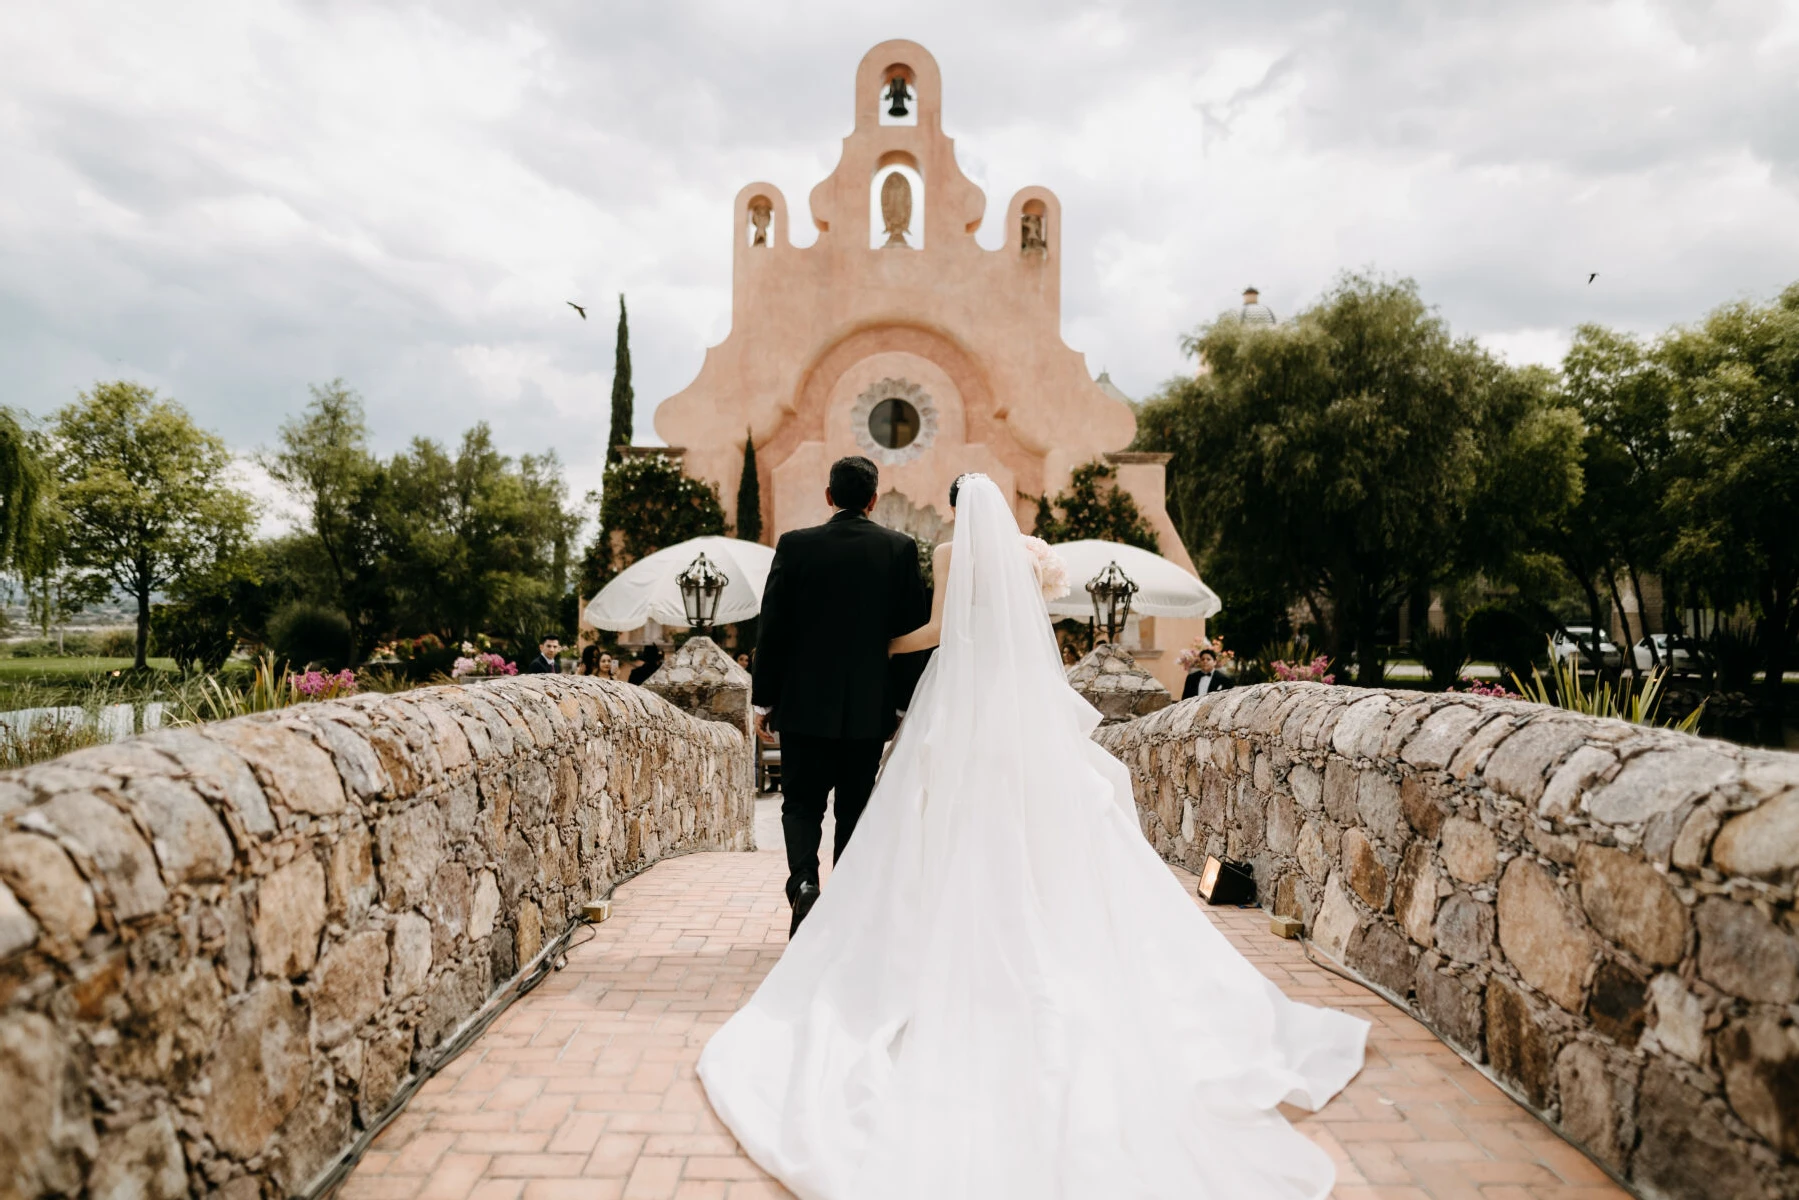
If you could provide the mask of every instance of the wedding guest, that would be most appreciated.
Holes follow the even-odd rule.
[[[750,671],[752,662],[750,654],[746,652],[739,652],[736,657],[736,662],[739,667],[746,671]]]
[[[1064,667],[1072,667],[1078,662],[1078,658],[1074,649],[1069,643],[1063,642],[1061,645],[1061,656]]]
[[[539,642],[539,654],[525,666],[524,673],[532,674],[543,673],[554,673],[558,671],[557,658],[561,650],[561,644],[558,637],[551,635]]]
[[[598,672],[600,652],[598,643],[590,643],[581,650],[579,669],[578,673],[585,676],[595,676]]]
[[[603,678],[615,680],[619,677],[618,662],[612,654],[602,653],[598,660],[598,675]]]
[[[1233,681],[1218,669],[1218,656],[1215,650],[1208,648],[1199,651],[1197,668],[1186,676],[1181,700],[1205,695],[1234,686]]]
[[[629,673],[628,682],[638,685],[645,683],[662,665],[662,652],[660,646],[652,642],[645,646],[639,664]]]

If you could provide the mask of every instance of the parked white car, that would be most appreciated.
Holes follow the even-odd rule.
[[[1698,665],[1697,651],[1693,641],[1681,635],[1663,633],[1646,636],[1633,646],[1633,660],[1636,670],[1647,671],[1659,664],[1662,668],[1682,672],[1694,670]],[[1651,654],[1651,642],[1654,643],[1655,654]]]
[[[1552,638],[1553,654],[1558,662],[1565,662],[1571,659],[1579,659],[1586,665],[1591,665],[1590,652],[1586,649],[1592,646],[1595,636],[1592,626],[1568,626],[1566,632],[1558,631]],[[1601,634],[1598,638],[1598,651],[1605,666],[1618,666],[1622,660],[1621,652],[1608,636]]]

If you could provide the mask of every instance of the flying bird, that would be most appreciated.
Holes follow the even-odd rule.
[[[1589,285],[1595,280],[1597,276],[1596,272],[1589,274],[1588,285]]]
[[[573,302],[565,302],[578,313],[583,320],[587,319],[584,307]]]

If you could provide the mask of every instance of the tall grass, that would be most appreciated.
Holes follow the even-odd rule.
[[[1623,720],[1640,725],[1657,725],[1691,733],[1698,727],[1705,706],[1703,702],[1682,719],[1663,721],[1658,717],[1668,672],[1662,668],[1652,669],[1639,679],[1627,675],[1615,682],[1595,673],[1590,683],[1582,680],[1576,658],[1559,659],[1551,651],[1549,678],[1533,665],[1529,682],[1514,673],[1511,678],[1523,699],[1589,715]]]
[[[0,724],[0,769],[13,769],[52,759],[74,750],[99,744],[104,740],[96,712],[85,711],[78,714],[63,712],[43,713],[33,718],[22,729],[9,722]]]

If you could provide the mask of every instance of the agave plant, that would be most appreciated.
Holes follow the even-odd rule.
[[[274,654],[265,654],[258,661],[251,684],[246,689],[224,681],[217,674],[191,678],[171,702],[172,724],[191,725],[288,707],[308,698],[295,686],[295,677],[275,663]]]
[[[1697,728],[1705,706],[1703,702],[1680,720],[1661,721],[1659,714],[1667,672],[1662,668],[1651,669],[1637,681],[1628,675],[1615,683],[1599,675],[1592,676],[1590,684],[1583,681],[1575,659],[1559,660],[1551,653],[1548,679],[1533,665],[1530,680],[1526,681],[1514,673],[1512,679],[1521,697],[1531,701],[1589,715],[1623,720],[1640,725],[1657,725],[1691,733]]]

